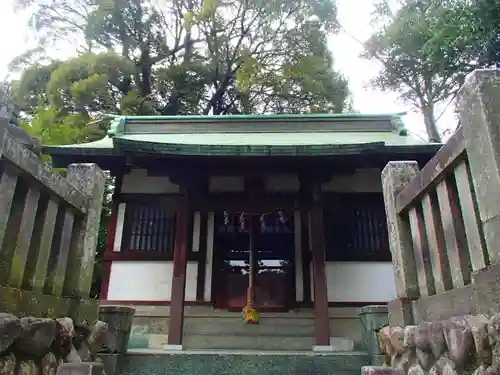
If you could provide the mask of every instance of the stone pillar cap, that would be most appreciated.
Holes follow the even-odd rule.
[[[387,305],[368,305],[360,308],[358,315],[372,313],[382,313],[386,314],[388,313],[388,309]]]
[[[129,306],[117,305],[106,305],[104,306],[100,306],[100,312],[109,313],[109,312],[113,312],[131,314],[135,314],[135,308]]]

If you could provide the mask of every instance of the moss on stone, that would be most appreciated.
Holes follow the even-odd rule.
[[[51,317],[60,317],[67,316],[78,322],[86,320],[92,325],[98,318],[99,308],[99,304],[97,300],[89,299],[64,298],[48,295],[34,291],[24,291],[14,288],[6,286],[0,286],[0,311],[7,312],[20,317],[28,316]]]

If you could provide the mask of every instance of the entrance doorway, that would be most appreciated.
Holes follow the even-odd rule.
[[[288,311],[294,307],[295,299],[294,253],[295,249],[293,215],[287,215],[279,209],[273,212],[259,213],[238,213],[230,214],[226,212],[215,215],[216,223],[214,239],[214,294],[216,308],[234,310],[241,310],[247,302],[247,294],[252,268],[254,276],[254,302],[259,311]],[[254,267],[250,267],[250,260],[253,259]]]

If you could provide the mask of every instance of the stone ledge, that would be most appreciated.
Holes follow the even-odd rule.
[[[91,325],[98,320],[99,310],[99,301],[92,299],[87,299],[59,297],[48,295],[33,291],[26,291],[0,285],[0,311],[6,312],[20,317],[29,316],[47,317],[56,318],[66,316],[72,318],[76,323],[85,320]]]
[[[429,296],[423,296],[411,302],[413,307],[397,305],[399,300],[389,302],[390,320],[391,325],[404,325],[401,323],[408,323],[395,314],[394,310],[405,308],[412,310],[414,321],[417,324],[422,322],[444,320],[454,316],[476,314],[481,314],[492,315],[500,310],[500,264],[496,264],[487,267],[474,273],[473,278],[473,283],[461,288],[453,289],[440,294]]]
[[[363,366],[361,369],[361,374],[364,375],[404,375],[404,373],[403,369],[399,369],[387,367],[379,366]]]
[[[169,352],[176,352],[183,351],[183,347],[182,343],[181,345],[168,344],[163,347],[163,349],[164,351]]]
[[[427,321],[443,320],[455,316],[472,314],[475,310],[473,299],[474,291],[473,283],[465,287],[449,290],[440,294],[429,296],[424,296],[413,302],[414,309],[413,314],[416,323]]]
[[[102,363],[92,362],[86,362],[81,363],[64,363],[59,366],[57,370],[57,375],[99,375],[103,373],[104,368]]]

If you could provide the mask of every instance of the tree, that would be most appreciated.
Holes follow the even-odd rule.
[[[19,3],[24,9],[33,13],[33,25],[42,37],[40,42],[45,44],[52,40],[50,36],[78,38],[85,41],[84,49],[88,52],[56,67],[47,83],[47,98],[51,105],[92,115],[104,112],[130,112],[166,114],[303,113],[314,112],[342,112],[348,103],[348,89],[346,80],[333,69],[333,60],[326,46],[326,36],[337,30],[335,6],[330,0],[271,1],[255,0],[231,0],[227,2],[216,0],[166,0],[158,6],[148,0],[57,0],[49,2],[42,0],[27,0]],[[109,66],[117,66],[120,74],[111,78]],[[96,99],[90,104],[89,97]],[[38,66],[36,71],[42,73]]]
[[[491,65],[498,56],[493,53],[499,40],[499,6],[489,1],[466,1],[459,4],[451,0],[405,0],[400,3],[400,9],[394,14],[386,2],[379,4],[375,13],[380,21],[376,31],[366,43],[363,57],[379,60],[382,64],[382,69],[374,79],[373,84],[383,89],[393,90],[401,94],[401,98],[422,112],[428,136],[431,141],[440,141],[441,137],[436,124],[435,105],[447,99],[454,99],[467,74],[477,68]],[[493,16],[491,11],[494,7],[497,15]]]
[[[326,36],[336,31],[335,5],[329,0],[265,0],[166,0],[159,5],[147,0],[19,0],[19,6],[32,14],[32,24],[40,43],[40,47],[27,52],[14,61],[12,67],[23,69],[20,79],[12,83],[12,95],[21,108],[26,128],[46,144],[65,144],[94,140],[104,135],[107,124],[104,120],[111,114],[206,114],[342,112],[350,103],[346,79],[333,70],[333,59],[326,45]],[[81,41],[81,51],[66,61],[53,61],[48,57],[53,43],[62,40]],[[100,232],[98,259],[103,250],[110,210],[105,206]],[[93,294],[98,294],[100,268],[96,266]]]

